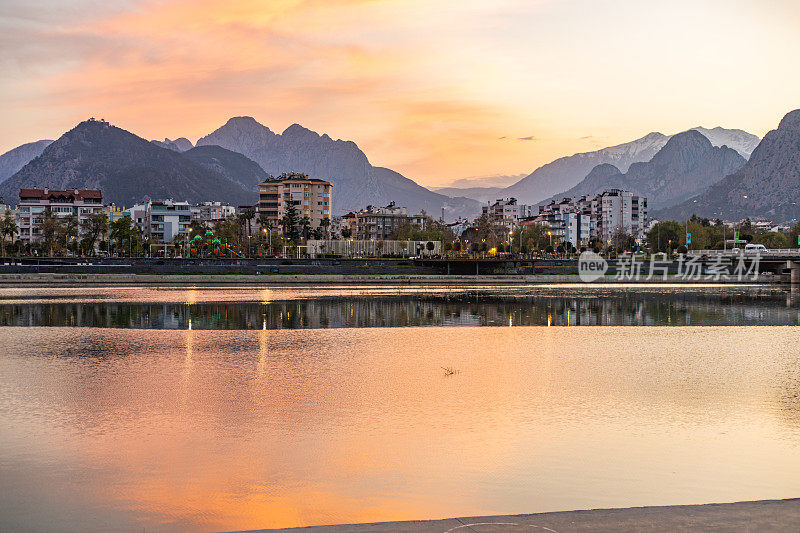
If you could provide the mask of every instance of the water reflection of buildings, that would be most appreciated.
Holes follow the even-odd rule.
[[[573,326],[590,325],[795,325],[800,323],[797,296],[775,292],[763,294],[610,292],[601,295],[588,293],[567,296],[562,293],[529,296],[502,296],[495,294],[472,293],[405,296],[355,296],[268,302],[180,303],[137,303],[123,302],[69,303],[57,302],[0,304],[0,326],[47,326],[164,329],[279,329],[394,327],[403,326],[520,326],[533,325]]]

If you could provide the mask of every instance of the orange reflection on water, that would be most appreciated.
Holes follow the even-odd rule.
[[[60,501],[40,513],[41,529],[53,529],[58,507],[85,509],[85,529],[125,529],[224,530],[571,509],[791,497],[800,491],[800,413],[790,397],[798,394],[798,330],[790,327],[514,328],[394,328],[310,330],[189,331],[40,328],[3,328],[0,339],[9,350],[2,358],[1,390],[14,392],[0,398],[0,453],[21,477],[38,480],[34,488],[18,489],[26,501]]]

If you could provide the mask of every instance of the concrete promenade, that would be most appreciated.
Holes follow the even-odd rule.
[[[424,521],[392,522],[365,524],[337,525],[260,531],[286,531],[294,533],[459,533],[463,532],[484,533],[548,532],[555,533],[580,532],[651,532],[702,531],[727,532],[800,532],[800,499],[788,499],[718,504],[648,507],[558,512],[536,514],[459,518]]]

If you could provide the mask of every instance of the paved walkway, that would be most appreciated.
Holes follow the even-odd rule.
[[[261,531],[288,531],[292,533],[383,533],[387,532],[410,533],[484,533],[549,532],[553,533],[578,532],[632,532],[636,531],[659,532],[691,531],[738,532],[800,531],[800,499],[790,499],[718,504],[654,507],[557,512],[537,514],[460,518],[425,521],[389,522],[367,524],[337,525]]]

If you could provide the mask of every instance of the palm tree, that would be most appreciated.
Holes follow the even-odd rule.
[[[302,229],[303,240],[308,240],[309,234],[309,230],[311,226],[311,219],[307,216],[303,216],[300,222],[300,225]]]
[[[323,229],[324,237],[326,240],[329,239],[329,233],[331,222],[330,218],[324,217],[320,222],[319,227]]]

